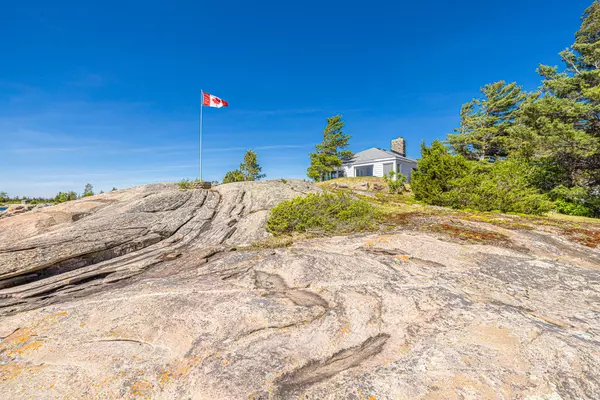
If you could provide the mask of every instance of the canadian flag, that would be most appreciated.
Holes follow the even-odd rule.
[[[202,105],[204,106],[213,107],[219,108],[228,106],[228,102],[208,93],[203,93],[203,101]]]

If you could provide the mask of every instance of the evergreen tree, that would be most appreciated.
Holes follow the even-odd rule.
[[[423,144],[421,146],[421,158],[418,162],[417,170],[413,174],[411,180],[411,187],[417,200],[420,200],[432,205],[447,206],[451,205],[448,200],[448,193],[455,188],[454,181],[467,175],[470,169],[468,161],[461,155],[453,156],[444,145],[441,141],[435,140],[429,148]]]
[[[9,199],[8,194],[6,192],[2,191],[1,193],[0,191],[0,203],[7,202]]]
[[[316,151],[310,154],[311,163],[307,171],[307,176],[316,181],[323,181],[331,177],[331,173],[335,171],[341,167],[344,161],[350,159],[354,154],[348,150],[342,150],[348,147],[349,135],[343,133],[344,122],[341,115],[337,115],[327,119],[327,125],[324,131],[324,138],[322,143],[316,145]]]
[[[504,80],[486,85],[481,90],[484,98],[474,99],[462,106],[460,127],[455,130],[455,134],[449,135],[448,141],[456,153],[473,160],[488,160],[493,161],[507,156],[510,145],[510,134],[509,129],[514,123],[519,104],[525,99],[526,95],[516,83],[505,84]]]
[[[77,199],[77,195],[75,192],[71,191],[72,192],[60,192],[56,195],[52,201],[55,203],[62,203],[68,201],[76,200]]]
[[[574,207],[585,207],[592,214],[600,215],[600,3],[595,0],[582,17],[581,27],[575,36],[575,42],[572,47],[561,52],[560,55],[566,67],[561,73],[557,68],[541,64],[538,71],[544,79],[540,97],[526,102],[521,107],[520,121],[535,137],[537,146],[536,153],[538,164],[547,166],[546,176],[540,182],[544,189],[550,189],[555,199],[573,203]]]
[[[253,150],[248,150],[244,157],[244,161],[240,165],[239,171],[244,175],[244,180],[248,181],[252,181],[259,180],[265,177],[265,174],[261,174],[262,168],[258,163],[257,159],[257,155]]]
[[[88,182],[85,186],[84,191],[82,195],[82,197],[84,197],[93,196],[94,194],[93,190],[93,186],[89,183]]]

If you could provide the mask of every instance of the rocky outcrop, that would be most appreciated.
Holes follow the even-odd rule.
[[[49,203],[45,204],[11,204],[2,207],[3,211],[0,211],[0,219],[6,218],[17,215],[23,214],[23,213],[48,207],[53,205]]]
[[[269,209],[281,200],[317,189],[297,180],[224,184],[212,190],[179,191],[175,185],[151,185],[104,194],[0,221],[0,394],[0,398],[88,398],[349,399],[425,398],[429,399],[596,398],[600,390],[600,253],[595,249],[558,239],[541,231],[500,229],[515,246],[453,242],[441,234],[396,228],[387,233],[305,240],[285,249],[241,251],[242,246],[265,237],[264,224]]]

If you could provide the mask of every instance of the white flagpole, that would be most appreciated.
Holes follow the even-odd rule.
[[[203,97],[203,92],[201,89],[200,104],[200,110],[199,131],[199,179],[201,183],[202,181],[202,121],[203,123],[202,119]]]

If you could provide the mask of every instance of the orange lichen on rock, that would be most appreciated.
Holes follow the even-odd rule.
[[[186,358],[182,360],[177,361],[168,365],[159,372],[158,381],[160,386],[163,387],[171,382],[180,378],[188,375],[192,368],[201,362],[201,358],[197,357],[192,357],[190,358]]]
[[[37,371],[45,367],[41,365],[37,366],[23,366],[12,363],[8,363],[10,364],[0,365],[0,382],[9,381],[23,375],[29,376]]]
[[[590,248],[597,248],[600,244],[600,230],[595,230],[589,229],[572,227],[564,229],[565,235],[571,240]]]
[[[458,239],[473,243],[490,244],[496,244],[500,242],[510,242],[509,238],[502,233],[477,229],[461,225],[453,225],[446,223],[440,223],[442,224],[437,224],[427,227],[427,230],[434,232],[438,232],[446,234],[455,239]]]
[[[42,340],[37,338],[37,334],[32,328],[22,328],[17,330],[3,340],[0,344],[0,353],[3,353],[8,356],[14,358],[15,356],[22,355],[32,352],[38,349],[42,346],[43,342]]]
[[[140,379],[135,382],[130,386],[131,394],[132,398],[149,399],[151,398],[152,392],[154,385],[150,382],[144,379]]]

